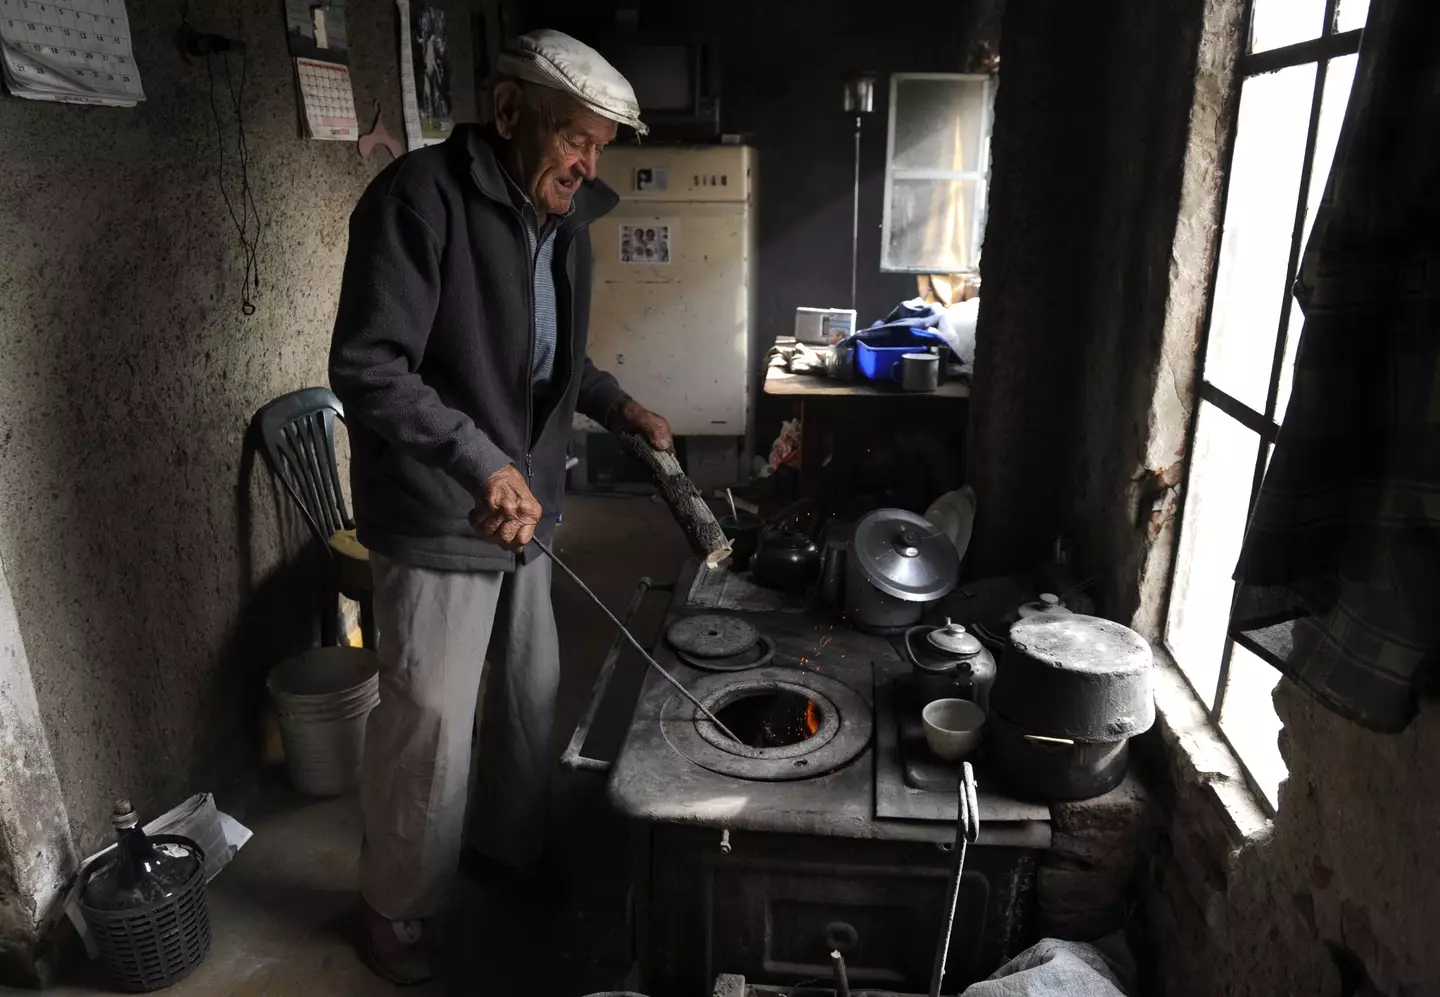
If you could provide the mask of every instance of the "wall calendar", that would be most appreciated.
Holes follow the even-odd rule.
[[[124,0],[0,0],[0,50],[3,54],[3,76],[12,94],[31,99],[130,107],[145,99],[131,45],[131,31]]]

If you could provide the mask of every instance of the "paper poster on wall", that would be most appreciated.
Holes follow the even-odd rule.
[[[442,140],[450,136],[454,126],[451,96],[451,83],[446,12],[440,8],[424,5],[415,5],[412,15],[412,50],[422,137],[428,142]]]
[[[448,39],[444,11],[424,4],[411,4],[409,0],[397,0],[400,50],[402,103],[408,149],[413,150],[446,140],[454,129]]]
[[[621,263],[651,265],[672,263],[672,226],[667,223],[648,222],[634,225],[625,224],[619,225],[620,259]]]

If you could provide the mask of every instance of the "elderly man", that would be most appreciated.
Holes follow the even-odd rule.
[[[550,598],[551,566],[527,544],[554,531],[563,495],[566,450],[575,410],[613,429],[640,431],[658,448],[672,444],[668,423],[631,399],[585,356],[592,264],[588,225],[615,207],[617,195],[596,179],[597,159],[621,122],[644,133],[632,87],[597,52],[560,32],[542,31],[523,36],[502,56],[489,127],[461,127],[446,143],[403,156],[374,180],[354,211],[330,363],[331,383],[346,407],[352,442],[352,485],[360,538],[372,553],[382,701],[369,718],[362,787],[365,833],[360,873],[368,955],[376,972],[397,983],[419,982],[430,974],[420,923],[438,911],[461,852],[476,698],[487,647],[498,672],[488,686],[502,730],[486,730],[470,838],[487,858],[511,869],[534,870],[544,841],[559,651]]]

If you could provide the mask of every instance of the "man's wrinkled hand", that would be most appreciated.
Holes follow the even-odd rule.
[[[667,419],[647,409],[632,399],[628,399],[617,408],[610,429],[617,432],[627,431],[636,433],[642,436],[657,450],[666,451],[673,447],[673,434]]]
[[[531,541],[542,514],[542,507],[529,488],[522,474],[512,465],[507,465],[488,479],[480,492],[475,495],[476,506],[470,515],[470,523],[479,536],[513,552],[519,552]]]

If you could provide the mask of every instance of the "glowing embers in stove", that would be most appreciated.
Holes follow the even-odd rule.
[[[786,688],[759,688],[743,692],[717,711],[718,718],[748,746],[757,749],[772,749],[798,744],[814,736],[821,727],[823,707],[819,706],[814,698]]]

